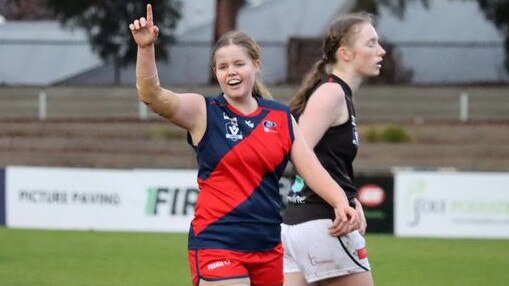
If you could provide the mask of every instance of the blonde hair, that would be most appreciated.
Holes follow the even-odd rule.
[[[337,62],[336,53],[337,49],[343,46],[347,46],[353,43],[355,34],[358,32],[357,27],[363,23],[373,23],[373,18],[370,14],[363,12],[342,15],[335,19],[329,26],[324,37],[323,45],[322,47],[323,55],[321,59],[315,63],[310,71],[306,73],[296,94],[290,102],[290,108],[294,116],[297,117],[303,112],[310,97],[316,85],[322,78],[330,73],[330,66]]]
[[[240,31],[235,30],[226,33],[217,41],[212,50],[211,55],[211,66],[213,71],[216,63],[215,58],[215,53],[219,48],[233,44],[246,48],[247,53],[252,60],[260,60],[261,50],[259,46],[252,37]],[[268,89],[261,79],[257,76],[255,80],[254,92],[258,94],[263,98],[272,99],[272,95],[270,93]]]

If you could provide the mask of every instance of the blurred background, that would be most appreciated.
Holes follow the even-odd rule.
[[[329,22],[339,15],[355,11],[366,11],[376,15],[376,26],[382,46],[387,51],[380,76],[363,84],[354,98],[360,135],[360,148],[354,165],[359,195],[368,223],[368,243],[371,247],[376,285],[505,285],[508,273],[503,268],[508,264],[509,211],[509,0],[490,0],[153,0],[154,18],[161,31],[156,45],[159,76],[163,86],[179,92],[188,91],[213,96],[221,91],[210,75],[210,47],[225,32],[238,28],[253,36],[262,48],[262,76],[276,100],[288,104],[304,74],[321,56],[322,35]],[[145,14],[146,1],[75,0],[0,0],[0,227],[0,254],[8,263],[0,264],[0,280],[10,285],[72,285],[83,280],[95,285],[158,285],[162,282],[145,283],[164,274],[165,281],[183,280],[170,285],[187,285],[189,280],[185,259],[185,237],[196,200],[196,156],[186,140],[186,132],[166,122],[138,102],[135,85],[136,46],[128,28],[129,23]],[[82,242],[85,232],[63,235],[38,229],[170,232],[168,236],[156,237],[156,247],[144,263],[139,261],[146,251],[148,235],[134,237],[127,252],[121,241],[131,236],[91,233],[90,242]],[[113,267],[126,281],[111,281],[114,277],[99,269],[102,262],[116,259],[104,268]],[[291,184],[291,179],[286,173],[279,184],[283,199]],[[136,246],[141,250],[126,260],[123,255]],[[25,270],[29,268],[36,282],[31,284]],[[84,259],[76,259],[75,249],[82,249]],[[60,284],[46,272],[69,281]],[[162,260],[158,268],[153,268],[154,257]],[[103,247],[117,254],[103,256]],[[54,259],[57,251],[62,251],[64,259]],[[178,242],[168,244],[168,239],[177,237]],[[425,240],[401,240],[417,236]],[[95,244],[113,238],[111,244]],[[457,237],[477,239],[458,241]]]
[[[506,1],[462,1],[410,0],[406,1],[282,0],[258,0],[244,1],[212,0],[174,1],[153,1],[155,20],[162,32],[156,47],[161,84],[179,91],[194,91],[209,95],[220,92],[210,74],[210,51],[213,41],[228,30],[239,29],[251,34],[262,47],[262,75],[277,100],[288,103],[304,73],[321,55],[321,37],[327,24],[338,15],[352,11],[366,11],[377,15],[376,27],[383,45],[388,52],[384,60],[381,76],[364,84],[356,96],[362,144],[356,163],[357,172],[387,172],[395,166],[490,171],[507,171],[509,164],[509,94],[508,90],[509,76],[509,6]],[[172,127],[138,104],[134,87],[136,47],[127,26],[132,20],[145,14],[145,1],[94,1],[0,0],[0,137],[0,166],[25,165],[120,168],[143,167],[195,167],[194,154],[185,141],[185,132]]]

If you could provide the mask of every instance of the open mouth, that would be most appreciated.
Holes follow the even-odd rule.
[[[231,86],[236,86],[240,84],[241,82],[242,84],[242,81],[238,79],[234,79],[230,80],[226,83]]]

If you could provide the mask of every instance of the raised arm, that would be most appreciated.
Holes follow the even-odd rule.
[[[147,4],[146,9],[146,17],[142,17],[133,21],[129,26],[133,37],[138,47],[137,51],[136,72],[136,82],[139,99],[150,107],[153,111],[177,125],[190,131],[193,138],[200,138],[203,133],[206,126],[206,122],[205,105],[203,96],[193,93],[179,94],[167,89],[162,88],[160,85],[157,67],[155,57],[155,43],[158,37],[159,29],[154,23],[152,8],[151,4]]]
[[[299,175],[303,178],[307,185],[333,207],[335,212],[336,217],[330,231],[332,235],[339,235],[347,233],[358,227],[359,220],[357,212],[349,206],[348,200],[344,192],[341,188],[332,178],[320,163],[316,156],[308,146],[302,135],[296,122],[293,120],[294,137],[295,137],[291,152],[291,159]]]

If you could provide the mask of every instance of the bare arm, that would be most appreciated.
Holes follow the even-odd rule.
[[[150,107],[153,111],[177,125],[190,131],[193,137],[199,139],[204,132],[206,125],[206,119],[204,99],[202,95],[191,93],[179,94],[160,86],[155,57],[155,49],[154,44],[158,36],[159,31],[158,27],[154,25],[152,8],[151,4],[147,4],[146,13],[146,18],[142,17],[132,22],[129,27],[136,43],[138,45],[136,67],[136,79],[139,99]]]
[[[293,120],[294,135],[295,137],[292,147],[291,156],[292,161],[299,175],[305,180],[309,187],[313,190],[334,208],[336,217],[330,231],[331,235],[340,235],[351,231],[353,227],[358,224],[358,219],[357,212],[349,206],[347,198],[344,192],[341,188],[332,178],[320,163],[313,152],[308,146],[301,133],[295,120]]]
[[[327,130],[332,126],[344,123],[348,120],[348,110],[346,106],[345,95],[341,87],[335,83],[325,83],[318,88],[310,98],[307,103],[304,111],[299,118],[299,127],[306,143],[312,151],[316,145],[321,139]],[[345,200],[347,200],[344,190],[339,185],[338,187]],[[344,231],[347,232],[351,231],[351,228]],[[340,235],[345,233],[335,232]],[[314,191],[315,189],[311,185],[310,186]]]
[[[332,126],[342,124],[348,120],[348,110],[346,106],[345,96],[343,91],[339,85],[335,83],[325,83],[318,88],[309,99],[307,103],[304,111],[300,116],[298,124],[307,143],[311,149],[314,149],[316,145],[321,139],[327,130]]]

